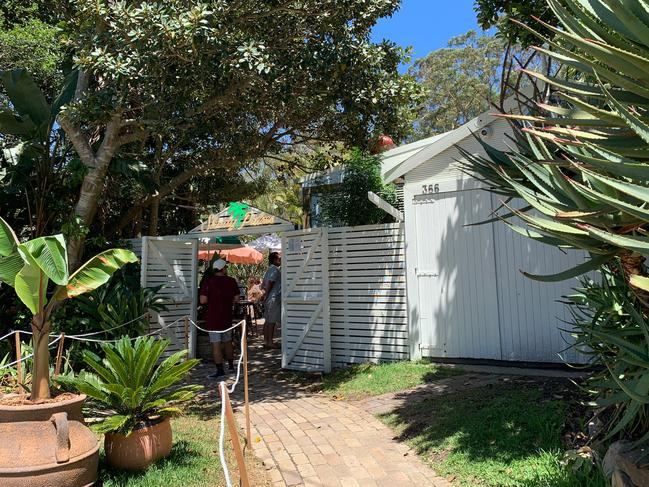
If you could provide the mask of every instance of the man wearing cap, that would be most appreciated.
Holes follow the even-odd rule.
[[[203,281],[200,291],[200,304],[208,304],[208,310],[206,324],[206,329],[210,331],[210,339],[213,349],[213,356],[216,367],[216,373],[209,377],[219,377],[225,375],[223,360],[224,354],[229,364],[229,371],[234,371],[233,357],[232,330],[224,331],[232,327],[233,309],[233,304],[239,300],[240,292],[237,282],[234,278],[227,276],[227,262],[222,259],[216,259],[212,265],[214,274]]]

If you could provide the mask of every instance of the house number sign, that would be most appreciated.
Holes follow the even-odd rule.
[[[439,193],[439,184],[429,184],[427,185],[422,185],[422,193],[425,194],[434,194]]]

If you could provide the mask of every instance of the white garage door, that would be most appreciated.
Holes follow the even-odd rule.
[[[493,230],[491,225],[467,227],[466,225],[486,219],[492,210],[490,193],[478,190],[469,190],[457,192],[415,196],[414,207],[417,244],[417,276],[422,354],[426,356],[501,359]]]

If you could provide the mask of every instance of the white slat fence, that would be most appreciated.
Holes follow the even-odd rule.
[[[290,232],[283,234],[282,296],[283,316],[282,321],[283,367],[292,369],[327,372],[334,368],[360,362],[376,362],[409,358],[408,341],[404,233],[403,224],[389,224],[356,227],[322,228]]]
[[[185,331],[183,318],[187,316],[196,321],[197,301],[197,262],[198,240],[185,241],[165,240],[154,237],[143,237],[141,255],[141,283],[143,287],[153,287],[164,285],[158,294],[166,300],[168,310],[158,313],[152,313],[150,320],[150,331],[166,328],[159,334],[171,342],[165,354],[172,354],[185,348],[184,339]],[[195,356],[195,327],[190,327],[189,345],[191,358]],[[173,323],[175,325],[164,328]]]

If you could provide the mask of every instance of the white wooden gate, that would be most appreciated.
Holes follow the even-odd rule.
[[[282,333],[283,367],[302,370],[323,371],[357,362],[408,359],[408,339],[404,239],[404,230],[402,224],[314,229],[284,233],[283,238],[282,295]]]
[[[158,293],[167,301],[168,310],[160,313],[152,313],[150,323],[150,330],[163,329],[160,335],[171,341],[167,354],[185,349],[185,331],[183,318],[187,316],[196,321],[197,301],[197,262],[198,240],[183,241],[167,240],[154,237],[142,237],[141,266],[141,283],[143,287],[153,287],[164,285],[163,289]],[[195,357],[195,327],[190,327],[189,344],[190,356]]]
[[[282,367],[289,368],[329,372],[331,368],[330,325],[330,312],[328,295],[329,283],[327,236],[328,229],[320,228],[306,231],[284,234],[282,238],[283,257],[282,270]]]

